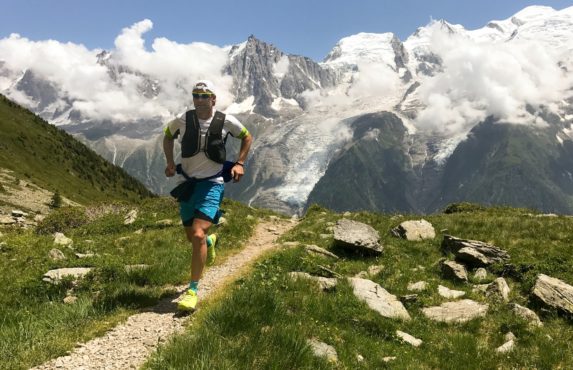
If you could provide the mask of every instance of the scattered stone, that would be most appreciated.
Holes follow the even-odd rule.
[[[303,279],[308,279],[317,282],[321,290],[326,291],[334,289],[336,287],[338,280],[335,278],[329,278],[314,276],[304,272],[290,272],[288,275],[295,280],[302,278]]]
[[[506,333],[504,337],[504,338],[506,341],[515,340],[517,339],[515,335],[510,331],[511,332]]]
[[[160,220],[156,221],[156,225],[163,226],[172,226],[173,224],[173,220],[169,219],[162,219],[164,220]]]
[[[321,265],[317,265],[318,268],[326,272],[332,276],[334,276],[338,278],[342,278],[344,277],[340,274],[326,267]]]
[[[20,218],[29,216],[28,215],[28,214],[20,210],[12,210],[11,213],[12,217]]]
[[[346,249],[357,250],[363,252],[372,253],[378,255],[382,253],[383,248],[379,243],[380,237],[378,232],[369,225],[355,221],[340,219],[334,229],[334,240],[335,244]]]
[[[134,223],[136,220],[138,216],[138,212],[137,209],[132,209],[132,210],[128,212],[124,219],[124,225],[128,225]]]
[[[515,341],[513,340],[509,340],[501,346],[497,348],[496,347],[496,352],[499,353],[507,353],[513,350],[515,346]]]
[[[51,270],[47,272],[43,275],[43,281],[53,284],[58,284],[65,277],[69,276],[73,277],[75,282],[90,272],[93,268],[79,267],[74,268],[64,268]]]
[[[133,233],[136,234],[140,235],[143,234],[144,230],[143,228],[137,230]]]
[[[481,267],[477,269],[474,274],[474,279],[480,281],[481,281],[487,278],[487,272],[485,268]]]
[[[478,284],[474,286],[473,285],[472,292],[477,293],[481,293],[485,294],[486,293],[488,288],[490,284]]]
[[[0,224],[5,225],[9,225],[14,224],[17,222],[13,217],[4,215],[0,215]]]
[[[328,239],[332,237],[332,235],[330,234],[319,234],[319,237],[322,239]]]
[[[530,326],[534,326],[539,327],[543,326],[543,323],[535,312],[528,308],[520,305],[516,303],[510,304],[511,310],[518,316],[526,320]]]
[[[439,306],[430,307],[422,309],[423,314],[428,318],[435,321],[450,323],[457,323],[466,322],[476,318],[485,316],[489,306],[486,304],[481,304],[472,300],[466,299],[464,300],[444,303]]]
[[[423,281],[419,281],[417,282],[408,284],[407,289],[409,291],[416,291],[420,292],[426,290],[428,285],[427,282]]]
[[[89,252],[84,254],[80,253],[75,253],[75,256],[79,259],[91,258],[96,256],[96,254]]]
[[[468,281],[467,273],[466,268],[462,265],[453,261],[446,260],[441,263],[442,272],[446,278],[463,281]]]
[[[334,232],[335,227],[333,226],[328,226],[327,228],[326,226],[326,231],[331,232],[331,233]]]
[[[397,359],[397,357],[393,356],[386,356],[388,357],[383,357],[383,361],[387,363],[393,361]]]
[[[452,290],[444,286],[440,285],[438,287],[438,293],[443,297],[450,299],[455,299],[461,297],[465,295],[465,292],[463,291],[456,290]]]
[[[373,276],[378,274],[382,271],[384,267],[381,265],[375,265],[368,267],[367,271],[370,276]]]
[[[125,271],[129,273],[131,272],[145,270],[149,269],[152,266],[145,264],[136,264],[132,265],[128,265],[124,266]]]
[[[36,216],[35,214],[34,221],[38,223],[43,221],[45,218],[45,216],[41,214],[37,214]]]
[[[421,241],[427,239],[435,239],[435,231],[431,223],[423,219],[421,220],[416,220],[404,221],[398,226],[392,229],[391,232],[394,236],[402,238],[411,241]]]
[[[542,274],[540,274],[537,278],[535,285],[532,292],[533,295],[547,305],[562,311],[568,314],[573,314],[573,287],[558,279]]]
[[[339,259],[339,257],[333,253],[323,248],[319,247],[315,245],[307,245],[306,244],[305,249],[308,253],[317,254],[323,255],[331,257],[335,259]]]
[[[376,311],[385,317],[401,319],[406,320],[410,320],[410,316],[400,301],[393,295],[388,292],[381,286],[370,280],[358,278],[350,278],[348,279],[353,289],[354,295],[359,299],[367,303],[370,308]]]
[[[67,246],[73,244],[73,240],[69,238],[68,238],[62,233],[56,232],[54,235],[54,244],[62,245]]]
[[[273,226],[269,226],[268,228],[267,226],[267,231],[272,232],[276,232],[278,229],[277,228]]]
[[[510,289],[507,283],[504,278],[501,277],[494,280],[488,287],[486,291],[486,295],[490,296],[492,295],[501,297],[505,302],[509,302],[509,297]]]
[[[362,355],[358,354],[356,355],[356,359],[358,362],[362,362],[364,361],[364,357]]]
[[[404,303],[408,303],[415,302],[418,300],[418,294],[410,294],[406,295],[400,296],[400,301]]]
[[[228,222],[226,218],[224,217],[220,217],[219,220],[220,221],[216,224],[219,226],[226,224]]]
[[[493,245],[480,241],[470,240],[458,238],[450,235],[444,235],[442,243],[442,248],[447,251],[451,251],[456,257],[456,259],[478,267],[485,266],[498,262],[503,262],[510,259],[509,253]],[[462,253],[459,252],[463,249]]]
[[[75,296],[66,296],[63,301],[66,304],[74,304],[79,299]]]
[[[397,329],[396,334],[402,341],[407,343],[415,347],[419,347],[423,342],[423,341],[414,337],[407,333],[398,330]]]
[[[327,361],[334,363],[338,363],[338,358],[337,353],[334,347],[329,345],[314,338],[312,339],[308,339],[307,342],[316,357],[323,357],[327,359]]]
[[[65,260],[66,258],[64,254],[61,250],[54,248],[50,250],[49,255],[50,258],[55,261],[61,260]]]

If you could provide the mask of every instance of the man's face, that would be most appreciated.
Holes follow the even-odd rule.
[[[192,91],[193,98],[193,102],[196,110],[201,110],[210,111],[215,104],[216,97],[211,91],[205,90],[196,89]]]

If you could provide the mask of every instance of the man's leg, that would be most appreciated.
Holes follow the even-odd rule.
[[[191,280],[198,282],[201,277],[206,262],[207,254],[207,249],[206,238],[209,229],[212,224],[211,222],[203,219],[195,218],[191,226],[189,227],[185,227],[187,238],[193,245],[192,261]]]

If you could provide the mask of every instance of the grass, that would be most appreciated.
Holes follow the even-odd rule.
[[[2,229],[0,252],[0,369],[25,369],[66,353],[74,348],[75,344],[101,334],[140,309],[153,305],[163,297],[173,295],[173,286],[186,283],[190,277],[191,248],[179,223],[177,204],[168,198],[150,198],[137,203],[117,203],[88,208],[89,217],[85,217],[78,222],[80,210],[63,208],[53,212],[36,230]],[[258,217],[264,217],[271,212],[253,209],[225,199],[223,207],[226,211],[227,223],[214,229],[220,236],[217,264],[223,263],[225,259],[240,249],[253,230]],[[93,267],[93,271],[75,286],[68,280],[55,286],[42,281],[42,275],[49,270],[63,267]],[[74,240],[73,249],[58,247],[67,258],[62,261],[51,261],[49,251],[54,248],[52,232],[59,231]],[[133,208],[139,209],[139,216],[132,225],[123,225],[123,217]],[[71,288],[78,301],[74,304],[64,304],[63,300]],[[149,269],[126,271],[125,265],[148,264]],[[75,258],[75,253],[96,253],[94,257],[83,259]],[[161,225],[156,222],[167,219],[172,220],[172,226]]]
[[[311,207],[302,222],[282,239],[320,246],[340,255],[340,260],[306,254],[302,246],[278,252],[258,262],[248,277],[241,279],[222,297],[196,316],[186,333],[175,338],[157,352],[146,365],[146,369],[405,369],[513,369],[518,368],[561,369],[570,368],[573,363],[573,324],[572,319],[543,307],[528,297],[537,273],[545,273],[573,284],[573,254],[571,230],[573,219],[568,217],[535,217],[524,209],[467,207],[448,214],[436,214],[424,218],[433,224],[439,235],[433,241],[411,242],[392,237],[388,230],[411,217],[399,215],[384,215],[369,213],[355,213],[349,217],[369,224],[379,231],[385,250],[381,257],[366,257],[346,252],[333,247],[331,238],[324,239],[318,236],[327,232],[327,227],[343,216],[317,207]],[[506,250],[511,256],[511,266],[494,266],[493,271],[504,276],[512,289],[510,300],[533,308],[540,314],[545,325],[540,328],[533,328],[512,313],[506,304],[472,291],[470,284],[454,283],[441,278],[438,261],[443,257],[440,246],[443,233],[489,242]],[[374,265],[383,265],[381,272],[370,278],[397,296],[413,293],[407,290],[408,283],[425,280],[431,288],[418,294],[418,300],[405,305],[413,320],[403,322],[382,317],[355,298],[348,283],[341,278],[334,292],[320,292],[312,282],[290,280],[286,274],[292,270],[330,277],[320,265],[345,276],[352,276]],[[489,304],[489,311],[486,317],[461,324],[434,323],[423,316],[420,309],[448,301],[437,294],[438,284],[467,292],[465,297]],[[305,341],[316,338],[337,348],[339,363],[330,363],[314,356]],[[504,343],[504,336],[509,330],[517,336],[515,351],[500,355],[494,350]],[[396,330],[402,330],[424,341],[419,349],[403,343],[396,337]],[[383,359],[390,356],[397,359],[387,362]]]

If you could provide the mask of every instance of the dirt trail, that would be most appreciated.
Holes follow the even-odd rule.
[[[115,327],[102,336],[80,345],[69,355],[54,359],[33,369],[73,369],[77,370],[98,369],[134,369],[139,368],[156,348],[174,334],[182,330],[189,316],[180,316],[177,312],[176,305],[177,299],[166,299],[146,311],[129,317],[127,321]],[[258,224],[252,237],[248,240],[244,249],[227,259],[224,264],[211,267],[206,270],[200,284],[199,291],[200,301],[198,307],[200,310],[201,301],[209,297],[211,293],[231,278],[236,277],[238,273],[265,252],[279,246],[276,242],[279,236],[296,225],[293,221],[276,219]],[[182,293],[188,286],[178,286],[178,291]]]

